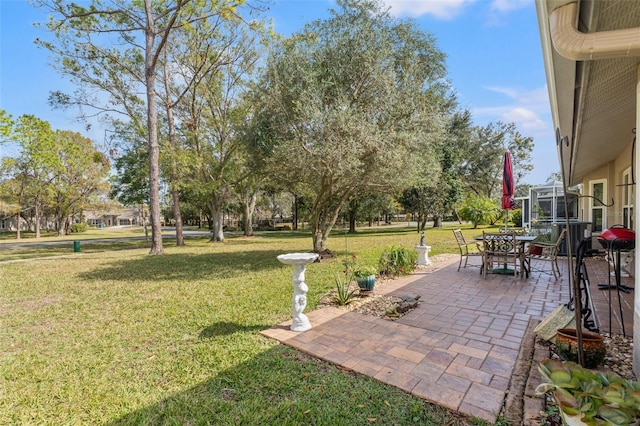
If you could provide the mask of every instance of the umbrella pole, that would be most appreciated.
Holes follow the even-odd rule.
[[[507,233],[508,229],[508,215],[509,209],[506,209],[505,224],[505,234]],[[507,268],[507,263],[505,262],[503,266],[503,268],[506,272]],[[515,247],[515,241],[514,243],[514,249]]]

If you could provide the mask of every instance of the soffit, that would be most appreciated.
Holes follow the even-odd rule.
[[[554,124],[560,131],[560,135],[573,140],[573,149],[564,148],[563,153],[569,186],[580,183],[584,176],[615,159],[632,140],[632,130],[635,126],[636,92],[636,75],[640,58],[622,58],[588,61],[574,61],[563,57],[552,47],[549,35],[548,16],[553,10],[576,0],[546,0],[546,2],[536,2],[539,12],[540,28]],[[640,27],[640,1],[618,0],[580,0],[578,30],[585,33]]]
[[[632,57],[590,61],[579,64],[581,72],[576,74],[576,100],[574,104],[575,142],[572,164],[572,180],[575,184],[590,172],[615,159],[626,146],[631,142],[633,137],[632,130],[635,126],[637,68],[640,58]],[[640,2],[624,0],[600,0],[589,6],[595,6],[590,17],[590,29],[580,28],[582,32],[596,32],[628,28],[640,27]],[[581,15],[581,25],[585,25],[585,18]]]

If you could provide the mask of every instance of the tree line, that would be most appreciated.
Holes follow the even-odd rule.
[[[15,120],[4,111],[0,109],[0,138],[14,142],[18,146],[19,155],[11,157],[4,157],[0,163],[0,191],[3,204],[0,213],[14,217],[17,224],[17,238],[20,238],[20,225],[23,220],[35,231],[35,236],[40,237],[43,220],[52,218],[59,235],[68,234],[71,224],[71,218],[75,215],[82,215],[83,210],[90,204],[95,205],[105,201],[100,199],[108,188],[109,160],[105,154],[96,149],[92,141],[75,132],[52,129],[48,123],[32,115],[24,115]]]
[[[109,128],[108,152],[112,167],[111,195],[124,204],[149,205],[152,236],[151,254],[162,253],[160,195],[162,185],[170,195],[178,245],[182,245],[182,211],[205,211],[214,241],[223,241],[224,211],[231,203],[241,209],[244,232],[249,234],[258,194],[288,192],[308,216],[314,252],[324,252],[331,229],[342,214],[353,224],[358,217],[372,217],[395,203],[416,214],[422,227],[430,217],[437,224],[469,195],[494,199],[500,195],[501,163],[505,148],[511,152],[517,180],[531,169],[530,154],[534,140],[519,134],[514,125],[500,122],[475,127],[469,111],[459,109],[455,92],[447,78],[444,53],[437,48],[436,40],[410,20],[394,19],[379,0],[339,0],[327,19],[312,21],[287,38],[273,32],[261,1],[207,0],[114,0],[107,6],[96,0],[84,6],[62,0],[38,0],[34,3],[49,10],[51,17],[45,25],[52,38],[36,41],[52,53],[56,69],[75,84],[75,93],[51,92],[50,103],[57,108],[77,108],[85,118],[98,115]]]

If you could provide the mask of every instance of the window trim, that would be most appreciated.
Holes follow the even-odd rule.
[[[603,179],[597,179],[589,181],[589,195],[591,196],[589,199],[589,220],[592,224],[593,228],[593,233],[598,234],[602,231],[600,230],[596,230],[596,225],[594,221],[594,210],[597,209],[602,211],[602,230],[607,229],[607,208],[605,204],[608,198],[607,189],[607,178]],[[594,194],[594,185],[598,184],[602,184],[603,188],[603,192],[601,202],[603,204],[596,206],[596,200],[593,198]]]
[[[620,186],[621,190],[622,210],[621,214],[623,219],[622,224],[631,229],[635,229],[634,214],[635,189],[633,185],[631,185],[631,166],[622,172],[622,185]]]

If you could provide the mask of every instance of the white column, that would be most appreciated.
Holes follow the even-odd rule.
[[[640,341],[640,288],[635,284],[636,289],[634,292],[634,302],[633,329],[633,341],[636,342],[633,351],[633,370],[637,378],[640,377],[640,344],[636,344]],[[636,98],[636,134],[640,129],[640,65],[637,69]],[[640,200],[640,191],[638,183],[634,187],[635,194],[633,206],[633,220],[636,227],[638,226],[638,200]],[[640,275],[640,249],[635,249],[635,269],[634,280],[637,280]],[[640,154],[636,145],[635,156],[635,165],[640,164]]]

